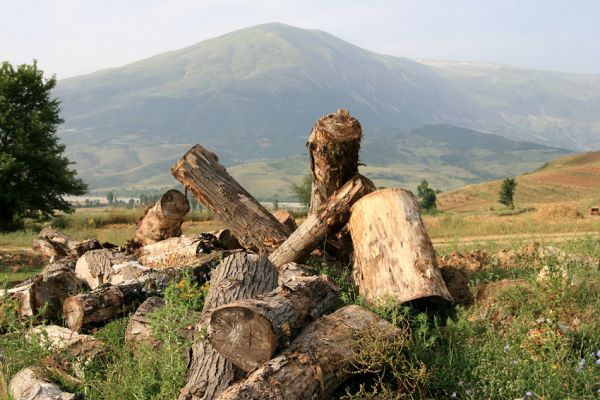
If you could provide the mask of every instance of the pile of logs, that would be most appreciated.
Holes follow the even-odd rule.
[[[102,351],[102,342],[84,334],[114,318],[131,314],[126,336],[127,347],[133,349],[142,342],[156,348],[161,345],[153,338],[148,317],[155,310],[165,306],[161,296],[168,285],[191,273],[198,283],[211,282],[203,310],[197,316],[197,327],[190,334],[194,335],[186,384],[181,390],[179,399],[319,399],[331,393],[351,375],[361,332],[376,329],[392,342],[398,332],[394,326],[361,306],[353,305],[339,308],[338,288],[327,275],[316,276],[303,262],[318,255],[343,260],[353,254],[353,277],[359,293],[371,305],[392,298],[404,303],[452,301],[437,265],[434,250],[423,224],[415,197],[409,191],[398,189],[377,190],[371,181],[358,173],[358,156],[362,134],[360,123],[344,109],[318,119],[308,140],[313,180],[311,203],[306,220],[298,227],[289,212],[272,214],[257,201],[220,165],[217,155],[196,144],[172,168],[172,175],[229,229],[195,236],[182,236],[181,224],[190,207],[184,193],[170,189],[139,221],[131,252],[94,241],[75,242],[51,229],[43,230],[33,246],[49,257],[48,267],[40,274],[5,292],[0,317],[15,309],[19,318],[62,324],[38,327],[30,335],[42,335],[51,347],[71,357],[50,357],[39,366],[26,368],[13,377],[9,388],[14,399],[74,398],[46,379],[48,373],[59,374],[65,381],[77,383],[85,363]]]

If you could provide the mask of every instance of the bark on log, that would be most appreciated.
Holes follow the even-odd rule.
[[[41,230],[37,239],[33,241],[32,248],[37,251],[41,252],[45,256],[51,260],[51,262],[57,261],[63,258],[69,258],[75,260],[89,250],[98,249],[102,248],[101,244],[95,239],[79,241],[72,240],[60,232],[50,227]]]
[[[306,324],[319,318],[333,309],[338,302],[337,294],[339,289],[326,275],[295,279],[269,293],[253,298],[233,302],[213,310],[208,330],[209,339],[214,348],[227,359],[244,371],[249,372],[270,359],[279,349],[287,347],[291,341]]]
[[[75,269],[76,275],[88,285],[92,290],[105,283],[116,284],[125,281],[134,279],[142,275],[146,268],[137,262],[133,261],[131,257],[124,254],[107,249],[88,251],[78,259]]]
[[[76,398],[75,395],[64,391],[57,385],[46,380],[43,372],[40,368],[28,367],[18,372],[12,379],[9,385],[9,392],[13,400],[71,400]]]
[[[203,263],[214,256],[213,251],[216,247],[209,239],[203,238],[206,236],[216,240],[213,235],[201,234],[203,235],[185,236],[171,238],[145,246],[138,251],[139,257],[138,261],[147,268],[160,269],[176,267],[182,267],[199,265]]]
[[[213,273],[211,284],[200,320],[197,326],[196,332],[205,332],[212,309],[237,300],[254,297],[272,290],[277,286],[277,269],[264,257],[260,257],[256,254],[238,253],[223,260]],[[242,372],[218,353],[205,337],[201,337],[192,347],[191,365],[189,370],[187,383],[180,393],[180,400],[189,399],[214,399],[233,382],[243,376]]]
[[[0,319],[8,312],[12,304],[16,305],[17,315],[21,318],[25,318],[38,317],[47,319],[51,321],[57,321],[59,318],[63,300],[72,294],[80,292],[84,283],[76,277],[74,273],[68,270],[61,270],[45,274],[39,274],[6,291],[2,299],[2,307],[0,307]]]
[[[172,237],[180,236],[182,232],[181,227],[185,215],[189,212],[190,208],[188,200],[182,193],[177,190],[172,189],[164,193],[154,206],[150,207],[139,222],[134,239],[143,245],[154,243]]]
[[[335,312],[316,321],[307,327],[288,350],[259,367],[244,380],[233,385],[221,395],[220,400],[247,400],[251,399],[290,400],[319,399],[324,398],[345,380],[351,376],[357,354],[360,350],[360,337],[377,331],[379,337],[388,337],[391,342],[398,332],[394,326],[373,313],[359,306],[351,305],[340,309]]]
[[[401,189],[384,189],[365,196],[353,206],[349,226],[354,245],[354,263],[353,277],[361,295],[371,304],[392,296],[402,302],[426,299],[434,301],[442,298],[452,302],[452,298],[443,280],[437,264],[435,252],[420,215],[418,202],[411,192]]]
[[[278,221],[284,226],[286,227],[289,233],[290,234],[294,232],[297,228],[297,225],[294,217],[289,211],[285,210],[277,210],[273,212],[273,214]]]
[[[322,205],[339,189],[358,172],[358,158],[362,133],[361,125],[355,118],[351,117],[348,111],[342,109],[334,113],[323,116],[315,124],[309,137],[307,144],[310,154],[313,179],[309,215],[317,213]]]
[[[282,286],[297,279],[300,279],[306,277],[314,276],[315,274],[311,272],[307,266],[293,262],[292,262],[281,265],[278,269],[278,285]]]
[[[66,298],[63,304],[63,314],[66,326],[75,331],[104,323],[116,317],[133,310],[148,297],[162,294],[170,282],[175,282],[181,279],[187,274],[192,273],[198,283],[203,283],[209,279],[209,273],[220,254],[215,252],[211,255],[212,259],[199,266],[184,268],[175,268],[160,270],[149,270],[135,280],[124,282],[114,286],[108,285],[101,286],[87,293],[82,293]]]
[[[331,196],[322,206],[317,213],[308,216],[302,225],[283,243],[269,257],[271,262],[278,267],[290,262],[299,262],[320,244],[329,235],[333,235],[347,223],[352,205],[358,200],[375,189],[373,183],[367,178],[358,173],[340,189]]]
[[[199,145],[194,145],[172,168],[172,175],[193,193],[197,200],[209,209],[228,226],[244,247],[257,250],[262,253],[269,252],[287,237],[286,229],[237,182],[229,174],[223,166],[219,164],[217,156]]]

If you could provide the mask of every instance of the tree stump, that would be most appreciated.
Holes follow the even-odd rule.
[[[277,400],[325,399],[338,386],[352,375],[357,353],[361,350],[361,336],[374,331],[378,333],[377,336],[393,341],[398,333],[397,328],[377,315],[357,305],[344,307],[329,315],[321,318],[308,326],[286,351],[251,372],[246,379],[231,386],[221,395],[220,400],[260,400],[264,399]]]
[[[196,332],[205,332],[210,318],[211,311],[215,308],[234,301],[254,297],[272,290],[277,286],[277,271],[266,257],[260,257],[255,254],[237,253],[224,259],[214,271],[211,280],[211,284],[200,320],[197,326]],[[214,399],[233,382],[242,377],[243,373],[216,351],[205,337],[200,337],[192,348],[191,364],[188,373],[188,380],[180,395],[180,400],[189,399]]]
[[[12,379],[9,385],[8,391],[14,400],[71,400],[76,398],[74,394],[65,392],[57,385],[48,381],[44,376],[43,372],[40,368],[28,367],[18,372]]]
[[[244,247],[257,250],[262,253],[270,252],[287,237],[287,230],[236,181],[229,174],[223,166],[219,163],[216,155],[199,145],[194,145],[172,168],[172,173],[174,177],[192,192],[196,199],[214,213],[219,219],[225,223]]]
[[[190,208],[188,200],[182,193],[177,190],[172,189],[164,193],[154,206],[150,207],[139,222],[134,239],[143,245],[154,243],[172,237],[176,237],[181,235],[181,227],[185,215],[189,212]]]
[[[391,297],[403,302],[425,299],[433,300],[438,299],[453,300],[443,280],[438,267],[434,249],[421,218],[417,200],[411,192],[401,189],[383,189],[365,196],[353,206],[349,226],[354,246],[354,265],[353,276],[361,296],[371,303]]]
[[[219,353],[244,371],[249,372],[270,359],[278,349],[287,347],[303,326],[332,310],[338,302],[337,293],[340,289],[324,275],[298,278],[288,282],[273,291],[251,299],[240,300],[217,308],[212,311],[208,332],[210,342]]]
[[[350,210],[353,204],[362,197],[375,189],[373,184],[367,177],[357,174],[327,200],[322,206],[317,213],[309,215],[302,225],[268,257],[274,265],[278,267],[290,262],[299,262],[324,241],[327,235],[334,234],[346,224],[350,215]]]

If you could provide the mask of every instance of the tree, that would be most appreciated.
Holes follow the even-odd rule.
[[[515,178],[506,178],[503,182],[499,194],[499,202],[504,205],[514,210],[514,201],[513,203],[514,194],[517,184]]]
[[[76,178],[76,171],[70,167],[73,163],[63,156],[65,146],[60,144],[56,135],[57,126],[63,122],[59,115],[59,100],[50,96],[56,82],[55,76],[45,80],[35,61],[32,65],[22,64],[15,69],[8,61],[0,65],[0,188],[0,230],[5,231],[13,227],[25,217],[52,216],[55,211],[73,212],[72,206],[64,199],[64,195],[83,195],[87,190],[87,186],[80,179]]]
[[[435,210],[437,207],[436,202],[437,200],[436,191],[429,187],[428,183],[424,178],[420,184],[417,188],[417,196],[419,199],[419,204],[421,209],[429,211],[430,210]]]
[[[313,174],[309,173],[305,176],[300,184],[292,184],[292,190],[296,196],[297,200],[301,203],[308,207],[310,205],[312,185],[312,175]]]
[[[114,193],[112,191],[108,191],[106,195],[107,202],[108,200],[109,205],[112,205],[114,200],[115,200]]]

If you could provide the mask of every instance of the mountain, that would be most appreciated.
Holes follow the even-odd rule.
[[[567,155],[547,163],[535,171],[516,177],[517,185],[515,193],[515,203],[520,207],[528,207],[568,201],[574,203],[581,211],[600,204],[600,151]],[[502,181],[496,180],[477,184],[469,185],[463,188],[443,193],[438,196],[438,207],[443,210],[462,211],[486,210],[492,207],[501,207],[497,200]]]
[[[216,152],[225,165],[236,166],[296,158],[305,153],[304,144],[314,122],[322,115],[340,108],[346,108],[362,122],[365,139],[361,159],[370,166],[407,165],[407,161],[389,149],[386,140],[427,125],[454,125],[525,141],[578,150],[600,147],[600,114],[594,113],[600,106],[600,77],[533,71],[497,66],[466,67],[461,64],[423,62],[377,54],[360,48],[321,31],[306,30],[275,23],[248,28],[121,67],[59,81],[55,93],[61,100],[65,122],[59,134],[67,146],[67,156],[76,161],[79,174],[96,189],[162,185],[171,164],[193,144],[200,143]],[[453,183],[466,182],[461,177],[455,177]],[[478,179],[479,172],[466,178]]]

